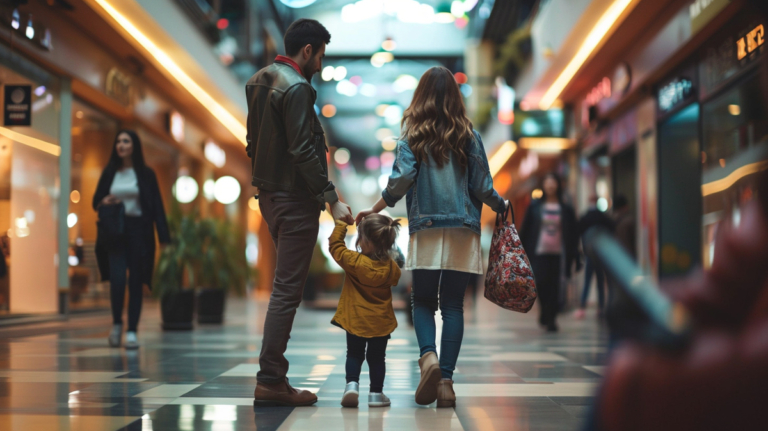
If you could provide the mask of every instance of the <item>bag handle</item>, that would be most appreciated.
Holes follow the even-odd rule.
[[[514,212],[511,201],[507,201],[509,202],[509,206],[501,213],[497,213],[496,220],[496,226],[498,227],[501,222],[505,222],[506,221],[509,214],[511,214],[512,222],[512,224],[515,224],[515,219]]]

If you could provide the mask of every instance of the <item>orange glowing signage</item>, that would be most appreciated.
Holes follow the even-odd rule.
[[[756,27],[745,36],[737,40],[737,56],[738,60],[742,60],[757,49],[759,47],[763,45],[765,36],[764,26],[761,24]]]

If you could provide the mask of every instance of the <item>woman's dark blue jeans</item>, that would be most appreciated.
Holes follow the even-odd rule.
[[[441,341],[441,352],[439,359],[442,377],[448,379],[452,378],[461,346],[464,329],[463,304],[465,292],[470,279],[471,273],[448,270],[425,270],[417,269],[412,271],[413,281],[412,301],[413,305],[413,319],[421,356],[431,351],[437,353],[436,346],[436,327],[434,315],[439,305],[443,322]]]

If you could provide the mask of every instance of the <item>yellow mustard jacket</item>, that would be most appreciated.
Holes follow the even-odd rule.
[[[338,220],[330,238],[329,249],[334,260],[344,269],[346,276],[337,310],[331,323],[342,328],[348,332],[359,337],[368,338],[387,336],[395,330],[397,323],[392,304],[392,294],[391,287],[398,283],[401,273],[400,269],[392,258],[385,261],[374,260],[358,252],[349,250],[344,241],[348,225]]]

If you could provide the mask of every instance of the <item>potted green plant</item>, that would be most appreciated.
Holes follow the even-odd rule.
[[[198,276],[201,288],[198,293],[197,308],[197,317],[198,323],[222,323],[225,309],[227,293],[231,291],[239,295],[244,295],[246,285],[252,275],[252,271],[249,267],[245,257],[245,250],[244,237],[238,229],[223,221],[215,219],[206,219],[199,222],[199,230],[202,243]]]
[[[158,260],[153,278],[153,294],[161,300],[162,328],[168,330],[189,330],[193,328],[195,293],[191,287],[195,285],[196,268],[199,260],[200,240],[198,232],[198,223],[196,215],[183,215],[178,207],[174,205],[169,216],[168,221],[171,237],[171,243],[166,245],[162,250]]]

